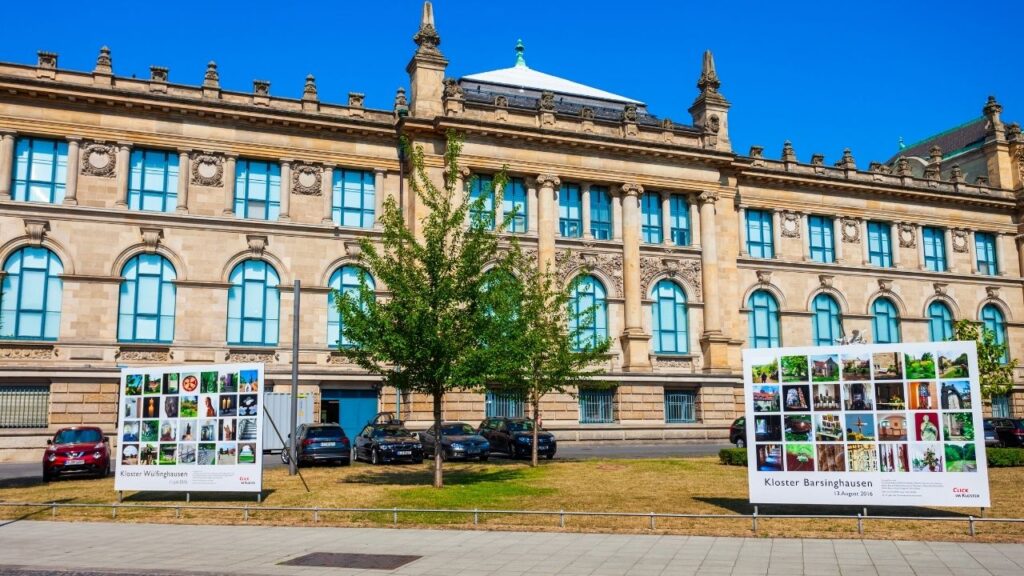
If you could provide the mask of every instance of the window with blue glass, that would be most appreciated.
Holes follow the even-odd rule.
[[[332,218],[335,224],[339,226],[359,228],[373,228],[375,219],[375,185],[373,172],[342,169],[334,169],[332,176]]]
[[[472,222],[489,230],[493,230],[495,226],[494,205],[495,195],[493,187],[493,177],[489,175],[474,175],[470,184],[470,217]]]
[[[614,422],[614,390],[606,390],[580,389],[578,393],[579,409],[579,422],[583,424],[589,424],[610,423]]]
[[[757,290],[751,294],[748,300],[748,337],[749,345],[754,348],[769,348],[781,346],[780,335],[780,320],[778,303],[774,296],[766,290]]]
[[[1000,345],[1006,345],[1007,339],[1005,318],[1001,310],[993,304],[986,304],[981,311],[981,319],[985,329],[994,333],[996,343]],[[1009,360],[1008,347],[1006,347],[1001,358],[1001,363],[1007,363]]]
[[[655,286],[652,292],[652,301],[651,308],[654,351],[660,354],[684,354],[688,352],[688,320],[685,294],[679,285],[669,280],[661,280]]]
[[[375,288],[375,284],[371,276],[358,266],[346,265],[335,271],[329,279],[329,286],[332,290],[328,295],[328,311],[327,340],[330,347],[335,348],[339,346],[345,347],[351,346],[351,342],[346,338],[340,313],[336,305],[335,297],[336,293],[348,295],[352,298],[359,299],[361,295],[360,290],[364,282],[371,290]]]
[[[926,269],[933,271],[946,271],[945,230],[933,227],[924,227],[922,231],[922,236],[925,265]]]
[[[810,254],[811,260],[822,263],[832,263],[835,261],[833,232],[833,222],[831,218],[819,216],[808,216],[808,226]]]
[[[12,199],[18,201],[31,201],[58,204],[64,201],[67,177],[68,143],[53,140],[27,137],[17,139],[15,147],[14,170],[12,185]]]
[[[747,253],[754,258],[774,258],[772,214],[768,211],[747,209],[746,213]]]
[[[687,246],[691,245],[690,212],[689,205],[684,195],[672,194],[670,198],[670,236],[672,243],[677,246]]]
[[[173,212],[177,205],[177,190],[179,174],[179,156],[175,153],[153,150],[135,149],[130,156],[128,199],[130,209],[163,212]]]
[[[901,341],[900,330],[900,320],[897,308],[889,298],[877,298],[872,305],[872,323],[873,339],[874,343],[898,343]]]
[[[658,244],[662,243],[662,211],[660,194],[656,192],[645,192],[642,196],[641,200],[642,222],[642,238],[643,242],[651,244]]]
[[[839,307],[834,298],[826,294],[818,294],[812,302],[812,344],[816,346],[823,346],[834,345],[836,341],[842,337],[842,322]]]
[[[929,336],[931,341],[944,341],[952,339],[953,333],[953,327],[952,314],[949,307],[945,304],[936,300],[930,304],[928,308],[929,328]]]
[[[995,235],[990,233],[976,232],[975,237],[977,264],[977,269],[980,274],[991,275],[998,275],[998,269],[995,244]]]
[[[591,233],[596,240],[610,240],[612,237],[612,215],[611,198],[608,189],[602,186],[591,186],[590,191]]]
[[[501,417],[510,418],[522,418],[524,415],[524,402],[521,397],[511,394],[488,390],[485,399],[485,416],[488,418],[497,418]]]
[[[27,247],[14,252],[4,263],[3,291],[0,295],[0,310],[2,314],[0,325],[0,338],[56,340],[59,334],[60,316],[62,300],[62,281],[60,277],[63,272],[62,263],[54,253],[44,247]]]
[[[174,282],[176,278],[175,270],[169,261],[158,254],[141,254],[129,260],[122,270],[123,281],[120,289],[118,331],[118,340],[128,342],[172,342],[174,338],[175,306],[176,288]]]
[[[582,236],[582,203],[581,190],[579,184],[566,183],[561,185],[559,196],[559,223],[561,236],[566,237],[574,238]]]
[[[280,197],[281,189],[280,166],[272,163],[247,160],[238,160],[236,167],[236,176],[234,196],[234,210],[237,216],[241,218],[264,220],[277,220],[280,213]]]
[[[1010,418],[1012,413],[1010,405],[1010,398],[1008,394],[991,395],[991,407],[992,417],[997,418]]]
[[[887,223],[875,222],[867,222],[868,247],[869,263],[872,265],[882,267],[892,267],[891,225]]]
[[[228,303],[228,344],[265,346],[277,344],[279,335],[280,293],[278,288],[280,281],[278,274],[274,268],[261,260],[246,260],[235,267],[231,272],[229,278],[230,285]]]
[[[696,392],[691,390],[665,390],[664,395],[664,401],[665,423],[694,423],[697,421],[696,416]]]
[[[573,284],[569,302],[569,331],[574,340],[575,349],[587,348],[608,338],[608,315],[606,291],[602,283],[593,276],[588,275],[581,278]]]
[[[527,191],[522,178],[510,178],[506,184],[503,193],[503,219],[506,231],[512,233],[525,233],[528,227],[527,214]]]

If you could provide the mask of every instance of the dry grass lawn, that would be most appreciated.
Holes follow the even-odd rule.
[[[431,474],[427,465],[373,467],[359,464],[344,468],[318,467],[301,469],[310,490],[308,494],[299,478],[290,478],[284,469],[267,470],[264,475],[265,506],[388,508],[501,509],[733,514],[748,514],[746,468],[720,465],[716,458],[560,461],[545,462],[538,468],[506,461],[446,465],[447,488],[438,491],[429,486]],[[189,510],[189,506],[212,504],[250,507],[249,523],[285,525],[313,525],[312,513],[260,510],[252,495],[194,494],[190,505],[180,493],[132,493],[125,496],[125,503],[170,504],[179,509],[120,509],[117,520],[201,523],[243,523],[242,511]],[[979,515],[979,509],[869,508],[868,515],[963,516],[965,522],[865,520],[865,538],[967,540],[967,514]],[[0,481],[0,502],[47,502],[110,503],[116,500],[112,478],[100,480],[69,480],[46,484],[39,481]],[[856,520],[760,519],[757,536],[859,538]],[[989,470],[993,507],[984,512],[987,517],[1024,518],[1024,468],[999,468]],[[658,519],[655,533],[752,536],[750,517],[735,519]],[[648,518],[567,517],[565,530],[651,532]],[[481,514],[479,526],[491,529],[560,530],[557,516]],[[400,515],[399,526],[438,526],[471,529],[473,517],[467,514],[424,513]],[[391,525],[392,513],[319,513],[320,525]],[[976,524],[977,540],[1024,542],[1024,523]],[[798,514],[831,513],[855,515],[860,507],[760,506],[760,514]],[[58,509],[56,519],[110,520],[111,509]],[[50,519],[51,509],[0,507],[0,518]]]

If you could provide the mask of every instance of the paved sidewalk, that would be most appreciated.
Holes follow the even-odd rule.
[[[219,573],[317,576],[382,575],[508,576],[717,575],[854,575],[859,576],[899,574],[938,576],[954,574],[1013,576],[1024,574],[1024,545],[1004,544],[836,540],[760,539],[671,536],[337,528],[161,525],[157,524],[36,522],[24,521],[0,525],[0,574],[41,574],[75,570],[78,575],[104,573],[135,574],[184,574]],[[282,562],[312,552],[409,555],[422,556],[395,570],[325,568],[277,565]]]

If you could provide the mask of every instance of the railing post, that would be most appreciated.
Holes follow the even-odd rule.
[[[180,518],[180,513],[181,511],[180,506],[175,508],[176,518]]]
[[[397,507],[393,507],[393,525],[397,525],[398,521],[398,511]]]
[[[244,505],[244,521],[248,522],[249,518],[249,509],[248,504]]]
[[[975,532],[974,517],[975,516],[971,515],[968,520],[969,524],[969,534],[972,538],[973,537],[975,536]]]
[[[478,525],[479,519],[479,511],[478,509],[474,509],[473,520],[474,526]]]
[[[560,510],[559,515],[559,524],[560,528],[564,528],[565,526],[565,517],[564,510]]]
[[[313,517],[314,523],[318,523],[319,521],[319,507],[318,507],[314,509]]]
[[[758,526],[758,508],[756,505],[752,514],[752,530],[756,535]]]
[[[862,535],[863,535],[863,517],[861,513],[857,513],[857,519],[858,533]]]
[[[655,514],[656,513],[652,512],[649,515],[649,529],[653,531],[656,527],[656,523]]]
[[[111,505],[112,515],[112,519],[116,519],[117,515],[117,505],[116,503]]]
[[[51,502],[51,517],[55,519],[56,513],[56,504],[55,502]]]

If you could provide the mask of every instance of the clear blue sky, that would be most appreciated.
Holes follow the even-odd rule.
[[[988,94],[995,94],[1004,106],[1004,119],[1024,122],[1024,63],[1019,46],[1024,0],[991,0],[980,7],[950,0],[824,3],[629,0],[625,2],[532,0],[499,2],[439,0],[433,4],[450,77],[512,66],[517,37],[526,43],[528,64],[533,68],[646,102],[654,114],[687,123],[704,48],[713,49],[724,93],[733,104],[730,121],[735,150],[745,154],[751,144],[764,145],[768,156],[778,158],[784,139],[792,140],[802,163],[820,151],[831,164],[848,145],[861,167],[894,154],[899,135],[910,143],[978,116]],[[412,54],[421,7],[420,0],[232,2],[209,0],[194,5],[111,0],[99,7],[76,2],[9,2],[0,21],[0,60],[34,64],[36,49],[57,51],[61,67],[91,71],[100,45],[111,47],[116,74],[148,77],[150,64],[169,66],[171,81],[198,85],[208,60],[218,61],[223,87],[249,92],[253,79],[270,80],[272,94],[299,97],[306,73],[316,74],[322,100],[344,102],[350,90],[367,94],[367,106],[390,109],[396,87],[409,85],[404,68]]]

